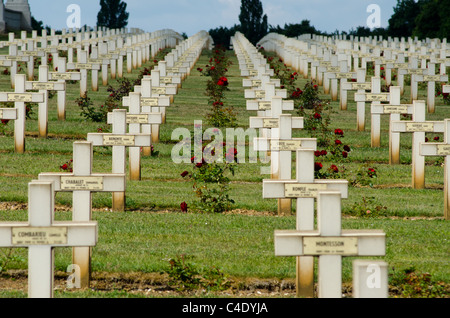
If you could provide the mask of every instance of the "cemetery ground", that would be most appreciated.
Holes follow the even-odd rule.
[[[203,120],[203,126],[207,127],[205,116],[210,107],[204,94],[207,79],[195,70],[208,64],[209,54],[205,51],[167,110],[167,122],[161,126],[160,141],[154,145],[154,155],[142,158],[142,181],[127,180],[126,212],[111,212],[111,193],[93,193],[93,219],[99,223],[98,243],[92,250],[92,280],[90,290],[65,289],[72,252],[71,248],[55,248],[56,297],[295,297],[295,257],[274,257],[274,230],[295,229],[295,216],[277,216],[277,200],[262,199],[262,181],[271,177],[260,173],[261,163],[240,163],[232,179],[230,196],[235,202],[234,210],[219,214],[203,213],[192,208],[195,196],[191,182],[180,175],[183,171],[192,169],[192,164],[174,164],[171,157],[171,150],[179,140],[172,140],[172,131],[182,126],[194,130],[194,120]],[[356,171],[361,167],[376,168],[377,176],[369,186],[349,186],[349,198],[343,201],[343,229],[381,229],[387,234],[387,254],[381,258],[389,264],[390,297],[448,297],[450,289],[449,242],[450,225],[443,217],[443,161],[426,158],[426,190],[411,189],[411,135],[401,135],[401,165],[389,165],[388,118],[382,118],[381,148],[372,148],[370,138],[370,118],[366,111],[366,132],[356,132],[356,105],[353,101],[353,93],[349,93],[348,111],[339,111],[339,101],[333,102],[331,129],[343,129],[345,143],[353,148],[344,164],[347,171]],[[84,120],[75,101],[79,96],[79,83],[68,84],[66,121],[57,121],[56,97],[50,100],[48,139],[38,138],[37,105],[26,124],[26,154],[14,154],[13,123],[0,127],[0,221],[27,221],[27,184],[44,172],[61,172],[60,167],[72,159],[73,141],[85,140],[88,133],[110,130],[107,125]],[[0,297],[26,297],[27,249],[0,249]],[[227,75],[230,85],[225,100],[238,112],[238,126],[247,130],[252,112],[247,110],[238,64],[233,52],[228,51],[232,64]],[[190,289],[179,283],[172,286],[168,272],[170,260],[180,260],[182,256],[191,267],[187,275],[199,274],[210,286]],[[94,173],[111,173],[111,148],[94,147]],[[57,193],[56,198],[56,220],[71,220],[71,194]],[[343,258],[344,293],[351,298],[352,258]],[[427,114],[427,120],[442,120],[450,117],[450,107],[437,98],[436,114]],[[87,92],[95,105],[102,105],[109,94],[101,84],[98,92]],[[9,76],[0,75],[0,90],[11,91]],[[306,131],[296,130],[293,137],[308,137]],[[124,77],[137,78],[140,70],[134,70],[132,74],[124,73]],[[296,85],[302,89],[308,80],[300,77]],[[188,213],[180,212],[181,202],[188,203]],[[408,87],[401,102],[409,103]],[[442,141],[442,134],[429,134],[429,139],[439,136]],[[323,161],[325,167],[335,163]],[[423,88],[418,96],[426,96]],[[117,85],[116,80],[109,80],[112,85]]]

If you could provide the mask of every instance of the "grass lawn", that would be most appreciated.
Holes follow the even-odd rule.
[[[230,195],[236,203],[234,213],[206,214],[191,208],[196,199],[191,183],[179,175],[190,168],[191,164],[174,164],[170,152],[179,139],[172,140],[172,132],[181,126],[193,131],[195,120],[203,120],[203,126],[208,128],[205,117],[209,109],[207,98],[204,94],[207,79],[194,69],[208,65],[209,54],[205,51],[175,97],[173,104],[167,110],[167,122],[161,126],[160,142],[154,145],[156,155],[142,158],[142,181],[127,181],[127,210],[122,213],[111,212],[111,194],[93,194],[93,219],[99,223],[99,241],[92,254],[92,272],[112,275],[161,273],[169,269],[169,260],[181,255],[189,256],[198,268],[216,266],[232,280],[244,282],[251,278],[258,279],[291,280],[295,278],[295,258],[274,257],[273,230],[295,229],[295,216],[277,216],[277,200],[262,199],[262,181],[270,176],[260,174],[262,163],[241,163],[232,179]],[[387,233],[387,255],[381,258],[389,263],[391,287],[399,293],[401,273],[410,270],[419,275],[429,273],[432,279],[431,286],[443,281],[448,288],[450,281],[449,250],[450,228],[448,221],[443,220],[443,167],[427,157],[426,176],[426,190],[411,189],[411,135],[401,135],[401,165],[389,165],[388,130],[388,118],[382,117],[382,148],[372,148],[370,144],[370,115],[366,114],[366,132],[356,132],[356,105],[353,101],[353,93],[349,93],[348,111],[339,111],[339,102],[332,102],[333,109],[331,129],[339,128],[345,131],[345,143],[351,146],[352,151],[344,164],[347,171],[355,171],[366,164],[377,169],[378,175],[371,186],[349,186],[349,198],[343,201],[343,229],[381,229]],[[58,121],[56,113],[56,97],[50,100],[49,123],[49,139],[37,139],[37,108],[27,122],[26,154],[14,154],[12,122],[1,127],[0,138],[0,221],[26,221],[27,184],[37,178],[40,172],[60,172],[60,166],[72,158],[73,141],[86,140],[87,133],[111,129],[106,124],[94,123],[83,118],[75,101],[79,94],[79,83],[67,85],[67,121]],[[225,102],[238,112],[238,126],[246,130],[249,125],[249,117],[257,115],[247,110],[237,59],[230,50],[229,55],[233,63],[227,75],[230,89]],[[17,249],[7,258],[8,249],[0,249],[0,267],[8,260],[5,270],[27,270],[27,254],[25,249]],[[361,205],[364,198],[375,198],[377,205],[385,208],[386,216],[376,217],[358,217],[354,215],[355,206]],[[56,297],[131,297],[136,296],[119,288],[107,293],[94,292],[58,291]],[[111,172],[111,149],[94,148],[94,172]],[[70,220],[71,195],[59,193],[55,196],[58,207],[57,220]],[[71,263],[71,249],[65,248],[55,250],[55,266],[57,271],[64,272]],[[436,114],[427,114],[427,120],[442,120],[450,117],[450,107],[437,98]],[[89,92],[89,96],[96,106],[102,105],[108,96],[107,88],[101,85],[98,92]],[[353,258],[344,258],[343,283],[350,284],[352,278],[351,267]],[[24,291],[2,288],[0,279],[0,297],[25,297]],[[10,91],[9,76],[0,75],[0,91]],[[184,201],[188,203],[190,213],[181,213],[179,204]],[[294,137],[306,137],[306,131],[294,131]],[[140,71],[134,70],[132,74],[124,74],[131,79],[136,79]],[[298,79],[298,87],[303,88],[308,79]],[[435,136],[442,138],[442,134],[430,134],[431,139]],[[408,86],[403,99],[408,100]],[[420,90],[420,97],[424,98],[425,90]],[[334,162],[323,162],[328,166]]]

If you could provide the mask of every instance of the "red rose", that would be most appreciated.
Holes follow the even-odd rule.
[[[437,137],[434,137],[434,141],[439,141],[439,136],[435,136]]]
[[[345,145],[343,149],[348,152],[352,151],[351,150],[351,148],[347,145]]]
[[[335,140],[335,144],[337,145],[341,145],[343,143],[339,140]]]
[[[321,115],[319,113],[315,113],[314,116],[315,119],[321,119]]]
[[[336,129],[335,131],[335,135],[343,136],[344,135],[343,130],[339,129]]]
[[[326,156],[327,155],[327,151],[326,150],[322,150],[321,153],[322,156]]]
[[[66,164],[65,164],[61,166],[62,171],[63,170],[67,170],[68,169],[68,165]]]
[[[321,156],[321,152],[319,151],[315,151],[314,153],[316,157],[320,157]]]
[[[188,207],[186,202],[182,202],[180,205],[181,211],[185,213],[188,211]]]
[[[2,119],[1,122],[2,124],[7,125],[8,124],[10,120]]]
[[[333,173],[338,173],[339,171],[338,167],[335,165],[331,165],[330,167],[330,171],[335,172]]]
[[[319,162],[315,162],[315,171],[320,171],[323,167],[323,165]]]
[[[348,153],[345,151],[342,152],[343,158],[347,158],[348,157]]]
[[[183,171],[185,172],[181,173],[181,175],[183,178],[187,176],[189,173],[188,171]]]

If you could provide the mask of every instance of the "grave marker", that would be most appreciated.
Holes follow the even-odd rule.
[[[357,82],[344,82],[341,86],[341,90],[345,91],[352,90],[356,90],[360,94],[364,94],[368,90],[372,90],[372,83],[366,81],[366,69],[358,69],[356,73]],[[357,131],[365,131],[365,101],[358,101],[357,104]],[[344,102],[347,103],[347,101]]]
[[[39,103],[38,118],[38,134],[40,138],[47,138],[48,132],[48,91],[65,91],[66,87],[65,83],[53,82],[49,82],[49,77],[48,66],[42,65],[39,68],[39,81],[29,81],[25,83],[25,90],[39,90],[39,93],[43,94],[45,100],[41,103]]]
[[[136,134],[142,133],[142,125],[162,124],[162,113],[150,113],[142,112],[141,101],[141,93],[131,92],[128,97],[129,107],[129,112],[126,117],[127,117],[127,123],[129,126],[129,134],[138,133]],[[130,180],[141,180],[141,150],[139,147],[129,148],[130,168]],[[108,123],[111,124],[113,123],[113,118],[112,113],[108,113]],[[151,145],[151,136],[149,136],[150,142]]]
[[[90,222],[92,219],[92,192],[110,192],[119,191],[124,192],[126,187],[125,174],[95,174],[92,172],[93,168],[93,144],[90,142],[74,142],[73,147],[73,173],[43,173],[39,174],[39,181],[50,181],[54,183],[54,188],[55,192],[73,192],[73,203],[72,220],[78,222]],[[81,288],[89,288],[90,278],[91,251],[89,247],[77,247],[73,249],[73,264],[77,264],[80,269],[80,282]]]
[[[86,222],[58,222],[54,221],[55,210],[54,203],[54,197],[55,195],[53,182],[38,181],[34,181],[29,184],[28,197],[29,197],[28,218],[28,222],[4,223],[0,223],[0,247],[17,248],[28,248],[28,298],[53,298],[54,268],[54,253],[53,249],[56,247],[83,247],[95,246],[97,243],[97,233],[98,227],[97,222],[92,221]]]
[[[59,58],[56,62],[58,65],[58,72],[49,72],[49,80],[55,80],[60,83],[65,83],[67,87],[67,81],[81,81],[81,72],[67,72],[67,67],[66,58]],[[57,108],[58,120],[65,120],[66,116],[66,90],[57,91]]]
[[[437,157],[445,157],[444,168],[444,216],[445,220],[450,220],[450,189],[449,185],[450,179],[450,119],[444,119],[444,143],[420,143],[420,150],[419,152],[422,157],[428,156]]]
[[[444,132],[444,122],[440,121],[434,122],[425,120],[426,106],[424,101],[414,101],[413,119],[412,121],[400,121],[392,122],[391,131],[399,133],[412,133],[412,187],[415,189],[425,189],[425,162],[424,157],[420,155],[420,144],[425,142],[425,132]]]
[[[303,256],[318,257],[318,294],[319,298],[342,298],[342,257],[371,256],[384,256],[386,249],[386,236],[383,231],[375,230],[343,230],[341,227],[341,202],[342,196],[341,192],[333,191],[318,191],[317,199],[318,230],[296,231],[275,231],[275,256]]]
[[[151,147],[151,143],[150,134],[135,134],[127,133],[127,111],[122,109],[117,109],[113,111],[112,125],[113,127],[113,132],[109,134],[107,133],[89,133],[87,136],[87,140],[92,142],[94,146],[108,146],[112,147],[112,173],[117,174],[126,174],[126,148],[133,147]],[[125,191],[121,192],[113,192],[113,211],[125,211]]]
[[[296,199],[296,230],[301,231],[307,231],[314,230],[315,200],[319,191],[326,190],[339,190],[343,198],[348,198],[348,181],[344,180],[317,180],[314,176],[314,149],[304,149],[295,151],[297,155],[296,164],[296,180],[263,180],[263,198]],[[302,297],[312,297],[314,293],[314,261],[312,257],[302,257],[297,259],[297,296]]]
[[[373,76],[372,79],[372,84],[371,93],[355,93],[355,102],[372,102],[372,105],[378,105],[382,102],[389,102],[390,93],[381,93],[381,81],[380,77]],[[373,128],[378,127],[378,123],[374,123],[372,120],[371,144],[372,147],[380,147],[380,133]],[[365,118],[365,115],[360,114],[361,118]],[[365,113],[365,108],[364,111]]]
[[[17,116],[15,120],[14,127],[15,152],[23,154],[25,151],[25,132],[26,112],[26,108],[25,103],[27,102],[40,103],[44,102],[44,94],[40,93],[26,93],[25,86],[26,80],[26,76],[23,74],[17,74],[15,77],[15,92],[10,92],[0,93],[0,102],[14,102]]]
[[[427,82],[427,99],[428,113],[435,113],[435,102],[436,82],[448,82],[448,75],[443,75],[435,74],[435,63],[428,63],[428,69],[424,71],[424,75],[417,75],[414,79],[418,82]]]

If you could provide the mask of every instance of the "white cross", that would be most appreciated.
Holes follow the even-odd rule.
[[[39,181],[50,181],[54,182],[55,188],[55,192],[73,192],[73,209],[72,220],[79,222],[88,222],[92,220],[92,192],[116,192],[114,191],[124,192],[126,187],[126,178],[125,174],[96,174],[92,172],[93,164],[93,144],[90,142],[74,142],[73,147],[73,173],[39,173]],[[77,264],[80,269],[80,282],[81,288],[89,287],[90,273],[90,248],[74,248],[73,253],[73,264]]]
[[[423,73],[425,74],[416,76],[415,79],[418,82],[427,82],[427,97],[428,113],[435,113],[435,98],[436,82],[448,82],[448,75],[435,75],[435,63],[428,63],[428,70]]]
[[[444,170],[444,216],[446,220],[450,220],[450,189],[449,185],[450,179],[450,119],[444,119],[444,143],[420,143],[420,155],[422,156],[445,157]]]
[[[129,133],[142,133],[142,125],[162,124],[162,113],[146,113],[142,111],[141,102],[141,94],[136,92],[131,92],[128,97],[129,108],[129,112],[127,115],[127,124],[129,124]],[[137,147],[129,149],[130,167],[130,180],[141,180],[141,149]],[[108,112],[108,124],[113,124],[113,114]],[[150,140],[152,138],[149,136]]]
[[[420,155],[420,144],[425,142],[425,132],[444,132],[444,121],[425,121],[426,106],[424,101],[414,101],[413,119],[412,121],[402,121],[392,122],[391,131],[399,133],[412,133],[412,187],[416,189],[425,189],[425,158]]]
[[[49,80],[55,80],[60,83],[66,83],[66,81],[81,81],[81,72],[67,72],[67,65],[66,58],[59,57],[57,61],[58,72],[49,72]],[[58,120],[65,120],[66,116],[66,89],[61,91],[57,91],[57,108]]]
[[[358,69],[356,72],[356,76],[357,82],[343,82],[340,89],[344,92],[348,90],[356,90],[356,93],[363,94],[368,90],[372,90],[372,83],[366,81],[366,69]],[[357,104],[357,131],[365,131],[365,101],[358,101]],[[347,95],[345,93],[345,98]],[[347,103],[347,101],[344,102]],[[342,92],[341,95],[342,97]]]
[[[381,130],[381,115],[389,115],[390,128],[392,126],[392,122],[396,121],[400,121],[400,114],[413,114],[414,104],[401,104],[401,88],[398,86],[390,86],[390,93],[389,104],[373,104],[371,107],[371,112],[372,132],[379,137]],[[400,164],[400,134],[389,128],[389,160],[390,164]]]
[[[0,223],[0,247],[19,248],[28,247],[28,298],[49,298],[53,297],[54,268],[54,247],[88,247],[97,245],[97,235],[98,227],[97,222],[93,221],[85,222],[58,222],[54,221],[55,210],[54,207],[54,201],[55,191],[53,182],[43,181],[34,181],[29,184],[28,196],[29,200],[28,209],[28,222],[6,223]]]
[[[381,81],[380,77],[373,76],[372,79],[372,88],[371,93],[355,93],[355,102],[372,102],[372,105],[377,105],[381,103],[381,102],[385,102],[389,101],[390,95],[389,93],[381,93]],[[380,147],[381,144],[380,139],[380,133],[374,130],[374,127],[378,127],[372,121],[371,144],[372,147]]]
[[[38,128],[39,132],[38,134],[40,138],[47,138],[48,132],[48,91],[52,90],[55,91],[65,91],[66,87],[65,82],[50,82],[49,77],[48,66],[42,65],[39,68],[39,77],[38,81],[27,81],[25,84],[25,90],[39,90],[39,94],[40,93],[44,95],[44,101],[41,103],[39,103],[38,118]]]
[[[15,92],[10,92],[0,93],[0,102],[14,102],[16,111],[16,117],[14,125],[15,153],[25,153],[25,131],[26,111],[25,102],[44,103],[44,94],[40,93],[26,93],[25,85],[26,83],[26,76],[23,74],[17,74],[15,77]]]
[[[341,205],[342,193],[337,191],[319,191],[317,195],[317,219],[318,230],[292,231],[275,231],[275,256],[303,256],[318,257],[318,298],[342,298],[342,257],[369,256],[384,256],[386,249],[386,234],[380,230],[343,230],[341,226],[342,221],[341,216]]]
[[[297,155],[296,164],[296,179],[280,180],[263,180],[263,198],[292,199],[296,199],[296,230],[314,230],[315,218],[314,220],[315,202],[318,191],[325,190],[336,190],[341,192],[343,198],[348,198],[348,181],[344,180],[317,180],[314,176],[315,157],[314,153],[314,149],[303,149],[295,151]],[[313,283],[314,263],[312,258],[298,258],[297,281],[297,294],[300,296],[311,297],[313,294]]]
[[[126,148],[133,147],[151,147],[151,141],[150,134],[135,134],[127,133],[127,114],[126,110],[120,109],[113,110],[113,132],[109,134],[97,133],[89,133],[87,136],[87,140],[93,142],[94,146],[112,146],[112,173],[119,174],[126,174]],[[125,207],[125,192],[113,192],[113,211],[124,211]]]
[[[93,88],[98,87],[98,82],[96,84],[96,80],[98,81],[98,72],[101,68],[101,64],[97,63],[88,63],[88,52],[82,50],[78,50],[78,62],[74,63],[67,63],[67,70],[73,70],[80,69],[81,76],[80,85],[80,96],[85,97],[87,93],[88,70],[92,70],[92,84]],[[97,79],[95,76],[97,73]]]
[[[13,44],[9,46],[9,51],[8,55],[0,55],[0,60],[3,60],[7,65],[10,63],[12,64],[10,68],[10,72],[11,86],[14,90],[15,87],[15,75],[16,75],[18,71],[17,66],[18,68],[18,62],[28,62],[30,58],[26,56],[19,56],[18,53],[18,49],[17,44]],[[8,61],[10,62],[5,62]]]

